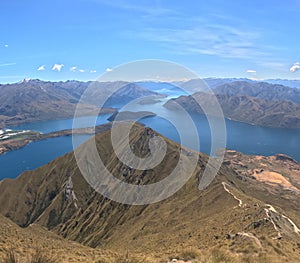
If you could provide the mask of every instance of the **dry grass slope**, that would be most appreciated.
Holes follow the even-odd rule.
[[[299,169],[299,164],[286,161],[279,163],[247,157],[234,152],[226,160],[212,184],[203,191],[199,191],[198,184],[208,157],[200,153],[198,165],[190,179],[183,188],[170,198],[155,204],[140,206],[132,206],[116,203],[95,192],[85,181],[77,167],[72,152],[32,172],[27,172],[14,180],[5,180],[0,183],[0,213],[27,228],[21,228],[2,216],[0,234],[0,256],[4,256],[7,252],[12,250],[23,260],[30,260],[37,249],[61,262],[129,263],[134,262],[165,263],[173,259],[189,262],[300,262],[300,240],[286,216],[299,226],[300,211],[299,204],[299,196],[292,191],[283,191],[243,173],[246,165],[255,170],[262,161],[270,169],[285,176],[294,187],[298,187],[295,176],[286,174],[287,170],[293,171]],[[114,154],[110,140],[110,131],[106,131],[96,136],[98,150],[108,168],[116,177],[131,183],[136,183],[138,178],[144,185],[165,178],[177,163],[180,145],[166,139],[168,147],[168,154],[159,166],[145,172],[131,169],[123,165]],[[132,131],[131,138],[132,148],[140,155],[145,155],[149,152],[148,141],[156,132],[137,124]],[[288,162],[290,168],[278,168]],[[185,154],[197,154],[188,150]]]

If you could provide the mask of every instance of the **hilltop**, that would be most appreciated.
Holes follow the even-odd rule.
[[[116,203],[95,192],[87,183],[78,169],[73,153],[69,153],[33,171],[27,171],[15,179],[6,179],[0,182],[0,213],[9,218],[19,225],[26,228],[33,224],[39,225],[65,238],[91,247],[111,250],[121,254],[127,251],[134,255],[146,255],[150,262],[157,262],[154,258],[167,260],[186,251],[193,250],[194,256],[200,258],[201,254],[213,253],[212,250],[222,251],[234,262],[279,262],[286,261],[297,262],[299,255],[300,233],[298,227],[300,225],[299,186],[295,172],[300,169],[299,163],[282,156],[273,157],[279,162],[274,162],[270,158],[260,162],[262,157],[246,156],[232,151],[226,155],[225,162],[212,184],[203,191],[199,191],[198,185],[207,161],[207,155],[184,149],[184,155],[189,156],[197,154],[199,158],[198,164],[191,178],[181,190],[167,199],[158,203],[140,206],[133,206]],[[167,176],[177,164],[181,146],[146,127],[136,124],[132,129],[130,137],[131,146],[139,156],[146,156],[150,151],[148,143],[153,136],[160,136],[167,142],[167,154],[162,163],[152,169],[144,171],[132,169],[121,163],[113,152],[110,140],[110,129],[96,135],[97,148],[108,170],[124,182],[148,184],[159,181]],[[280,174],[289,184],[287,188],[268,182],[269,175],[265,172]],[[261,171],[261,165],[265,166],[263,176],[253,176],[254,170]],[[81,145],[83,152],[85,146]]]

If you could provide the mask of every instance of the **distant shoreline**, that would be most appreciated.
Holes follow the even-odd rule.
[[[0,142],[0,156],[10,151],[17,150],[24,147],[29,144],[29,143],[57,137],[69,136],[73,134],[94,134],[93,128],[83,128],[81,129],[77,129],[73,130],[71,129],[52,132],[45,134],[37,132],[36,133],[32,132],[31,134],[27,135],[25,135],[21,138],[14,138],[1,141]]]
[[[15,126],[26,124],[28,124],[38,122],[49,121],[62,120],[69,119],[74,117],[75,112],[70,115],[68,115],[61,117],[50,118],[34,119],[30,119],[10,120],[0,120],[0,129],[9,129]],[[118,110],[115,108],[103,108],[98,110],[101,112],[94,112],[94,114],[85,114],[81,116],[76,116],[79,117],[87,117],[92,116],[99,115],[99,116],[107,114],[111,114],[111,115],[117,112]]]
[[[93,135],[109,130],[112,126],[112,122],[104,124],[102,124],[95,127],[90,127],[74,129],[68,129],[56,131],[44,134],[39,132],[27,131],[31,133],[25,134],[20,138],[19,137],[0,141],[0,156],[8,152],[19,149],[24,147],[30,143],[53,138],[60,137],[76,135]],[[139,116],[143,118],[145,113],[149,114],[149,112],[136,112],[138,113],[133,113],[131,117],[134,115]],[[125,121],[122,117],[126,117],[121,114],[121,119],[118,121]],[[141,122],[140,125],[145,126]],[[155,116],[154,112],[152,116]]]

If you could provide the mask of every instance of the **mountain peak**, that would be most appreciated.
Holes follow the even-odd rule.
[[[27,83],[31,81],[31,78],[24,78],[24,79],[18,82],[18,84],[20,84]]]
[[[228,151],[225,157],[225,161],[214,180],[205,190],[199,191],[198,184],[209,157],[200,153],[197,165],[191,177],[179,191],[165,200],[156,203],[136,206],[123,204],[113,201],[97,192],[86,182],[78,167],[73,152],[69,153],[34,171],[27,171],[14,180],[3,180],[0,184],[0,213],[22,226],[36,224],[44,227],[68,239],[74,240],[88,246],[106,248],[116,251],[128,250],[132,253],[148,253],[152,255],[168,255],[187,247],[193,247],[203,252],[210,248],[217,248],[221,246],[235,255],[243,255],[250,249],[251,253],[257,251],[268,256],[268,262],[277,255],[274,246],[292,262],[299,256],[295,251],[300,240],[299,193],[297,189],[300,184],[298,175],[300,166],[292,161],[287,167],[279,156],[265,157],[244,155],[235,151]],[[173,171],[179,161],[179,154],[199,154],[187,149],[181,149],[180,145],[160,135],[151,129],[136,123],[131,129],[129,140],[132,151],[140,157],[146,157],[150,154],[149,143],[155,136],[161,137],[167,143],[167,153],[161,163],[153,168],[145,170],[134,169],[121,162],[114,152],[111,140],[111,130],[106,130],[96,135],[95,140],[98,152],[107,170],[115,177],[124,182],[135,185],[149,185],[161,181]],[[283,190],[274,180],[280,176],[293,186]],[[77,150],[85,151],[84,144]],[[93,138],[86,143],[93,142]],[[274,176],[268,177],[269,173]]]

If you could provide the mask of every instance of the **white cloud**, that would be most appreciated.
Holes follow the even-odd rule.
[[[107,67],[106,72],[112,72],[114,70],[112,68],[108,68]]]
[[[295,62],[297,63],[294,63],[292,67],[290,68],[290,72],[294,73],[295,72],[299,70],[300,68],[300,63],[299,62]]]
[[[103,4],[108,5],[112,7],[131,11],[132,12],[138,12],[139,14],[143,13],[147,16],[152,17],[166,16],[168,14],[172,14],[172,13],[176,14],[179,13],[173,10],[161,7],[161,5],[157,3],[151,4],[146,5],[146,3],[142,4],[136,4],[129,1],[123,0],[117,0],[113,1],[105,0],[100,0],[101,4]]]
[[[60,72],[64,66],[63,64],[54,64],[52,68],[53,71],[58,70],[56,71]]]
[[[6,48],[8,48],[8,45],[6,44],[3,46]]]
[[[76,72],[77,71],[77,67],[75,66],[74,66],[70,68],[71,73],[72,72]]]
[[[39,69],[36,70],[40,71],[44,71],[45,69],[45,65],[43,65],[37,68]]]
[[[238,28],[231,26],[212,22],[206,19],[197,21],[197,24],[188,24],[184,27],[179,29],[173,29],[162,27],[158,28],[154,27],[145,28],[142,32],[137,31],[134,35],[139,38],[161,43],[171,51],[181,54],[195,54],[210,55],[228,58],[237,58],[250,59],[267,56],[266,50],[264,47],[257,49],[257,43],[260,39],[262,35],[261,31],[244,28]],[[129,33],[132,37],[132,32]]]
[[[251,73],[255,74],[256,72],[256,70],[252,70],[250,69],[245,72],[250,73]]]
[[[74,66],[70,68],[70,71],[73,72],[78,72],[83,73],[87,71],[83,69],[79,69],[77,66]]]
[[[0,64],[0,67],[7,66],[17,65],[15,64],[17,63],[2,63],[4,64]]]
[[[96,73],[98,71],[94,70],[90,70],[90,73]]]

